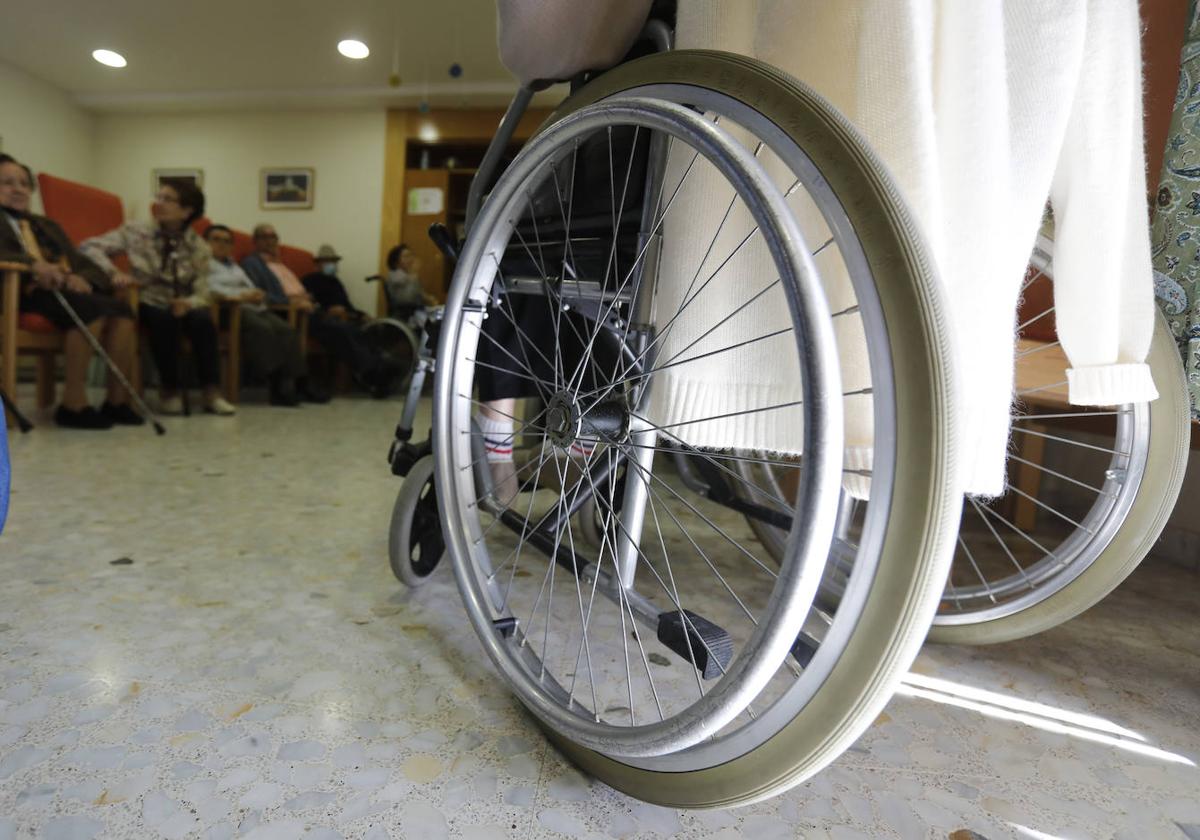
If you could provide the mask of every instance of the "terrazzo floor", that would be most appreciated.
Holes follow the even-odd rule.
[[[1075,621],[1032,640],[979,649],[927,645],[903,689],[857,745],[811,781],[765,803],[729,811],[683,812],[643,804],[579,774],[552,747],[498,682],[464,618],[448,568],[416,594],[403,590],[386,565],[386,528],[397,485],[383,458],[400,403],[344,399],[295,411],[247,405],[236,418],[169,418],[166,438],[135,428],[102,433],[62,432],[43,422],[32,434],[11,437],[15,487],[0,556],[0,840],[12,838],[483,838],[516,837],[990,838],[1200,838],[1200,581],[1193,572],[1149,562],[1102,604]]]

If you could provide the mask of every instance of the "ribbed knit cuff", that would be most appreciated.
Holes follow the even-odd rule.
[[[1070,403],[1077,405],[1092,405],[1101,406],[1137,402],[1150,402],[1158,397],[1149,366],[1143,363],[1121,363],[1115,364],[1072,368],[1067,370]]]

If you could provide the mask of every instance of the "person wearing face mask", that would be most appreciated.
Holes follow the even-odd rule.
[[[30,169],[7,154],[0,154],[0,261],[28,264],[30,269],[21,284],[19,311],[40,314],[64,333],[65,378],[61,402],[54,415],[58,426],[82,429],[110,429],[114,424],[139,425],[145,421],[129,406],[129,395],[114,377],[110,377],[106,401],[98,411],[89,404],[85,388],[87,369],[93,354],[91,346],[52,292],[56,288],[104,347],[114,363],[129,378],[134,354],[134,326],[129,306],[111,295],[112,285],[96,265],[73,246],[60,226],[49,218],[28,212],[35,186]]]
[[[368,319],[367,315],[353,305],[343,284],[336,274],[342,258],[331,245],[323,244],[318,249],[314,258],[318,270],[305,275],[301,281],[315,307],[310,317],[309,333],[348,364],[357,381],[373,396],[380,398],[388,394],[400,372],[393,364],[375,353],[364,338],[361,327]]]
[[[186,335],[191,343],[199,384],[203,390],[203,407],[206,412],[229,417],[237,410],[218,394],[219,368],[217,329],[209,310],[211,300],[206,281],[210,257],[209,248],[190,226],[204,213],[204,193],[189,180],[164,178],[151,206],[152,222],[127,221],[118,228],[83,242],[79,249],[93,260],[118,288],[136,284],[140,288],[139,321],[146,326],[160,381],[161,413],[168,414],[183,413],[179,364],[182,336]],[[110,258],[124,253],[132,270],[127,274],[116,267]]]
[[[343,284],[337,275],[339,264],[342,258],[333,247],[327,244],[321,244],[314,258],[318,269],[302,277],[302,283],[320,311],[327,317],[337,321],[359,323],[366,319],[366,314],[353,305]]]

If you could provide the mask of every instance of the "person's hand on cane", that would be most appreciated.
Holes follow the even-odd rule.
[[[117,290],[123,289],[135,285],[135,279],[128,273],[120,271],[116,271],[111,278],[113,288]]]
[[[191,307],[190,303],[187,299],[181,298],[176,298],[171,300],[169,306],[171,314],[176,318],[180,318],[184,316],[190,311]]]
[[[35,284],[47,289],[61,288],[65,279],[62,269],[57,265],[41,260],[34,260],[31,267]]]
[[[78,274],[73,273],[66,275],[64,287],[69,291],[82,294],[89,294],[93,292],[93,287],[88,281]]]

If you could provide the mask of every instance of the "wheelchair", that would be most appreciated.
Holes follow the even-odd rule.
[[[396,305],[388,298],[388,315],[366,321],[361,328],[362,337],[374,356],[385,361],[389,369],[396,372],[388,390],[399,389],[410,382],[418,367],[423,339],[423,329],[430,316],[425,307]],[[384,282],[379,274],[365,278],[367,282]],[[384,283],[385,295],[387,287]]]
[[[920,235],[888,174],[847,121],[804,85],[758,61],[725,53],[665,50],[670,33],[650,27],[662,51],[611,68],[575,90],[497,179],[493,169],[533,91],[522,89],[505,117],[472,189],[464,244],[434,230],[434,240],[458,263],[435,344],[426,335],[414,383],[435,369],[431,438],[413,444],[416,384],[388,456],[395,474],[405,476],[393,513],[388,552],[397,578],[419,586],[447,555],[470,622],[497,671],[560,749],[588,773],[639,799],[679,807],[724,807],[761,800],[802,782],[842,754],[878,716],[933,626],[950,641],[958,615],[984,612],[1007,579],[999,566],[983,587],[959,577],[963,499],[955,485],[954,377],[942,306]],[[510,416],[521,458],[515,499],[499,499],[473,415],[487,403],[496,373],[522,381],[520,408]],[[1174,491],[1155,482],[1160,457],[1181,475],[1177,447],[1153,454],[1133,436],[1145,455],[1134,497],[1158,495],[1146,516],[1161,525]],[[1056,419],[1032,398],[1030,427]],[[1114,551],[1127,550],[1112,514]],[[1169,402],[1164,437],[1178,418]],[[1017,600],[1011,614],[1040,609]],[[1113,511],[1138,508],[1123,497]]]

